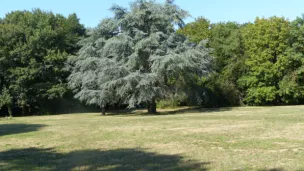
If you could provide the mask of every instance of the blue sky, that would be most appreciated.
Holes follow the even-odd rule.
[[[304,0],[175,0],[175,3],[190,13],[193,17],[186,20],[188,22],[199,16],[204,16],[213,22],[228,21],[235,21],[241,23],[252,21],[257,17],[283,16],[291,20],[292,20],[304,13]],[[0,0],[0,17],[2,18],[9,12],[16,10],[30,10],[34,8],[38,8],[56,13],[62,14],[66,16],[71,13],[76,13],[80,19],[81,23],[88,27],[95,27],[103,18],[111,16],[111,12],[108,10],[112,4],[117,4],[126,7],[128,7],[130,0]],[[155,0],[158,2],[163,2],[166,0]]]

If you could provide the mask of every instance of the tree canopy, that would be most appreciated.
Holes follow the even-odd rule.
[[[50,113],[57,111],[63,113],[73,107],[84,107],[78,104],[85,104],[101,107],[104,114],[105,108],[130,107],[128,108],[145,107],[152,113],[156,113],[156,105],[168,104],[181,105],[198,105],[208,107],[247,105],[275,105],[304,104],[304,17],[301,16],[292,21],[282,17],[258,18],[254,21],[242,24],[230,21],[214,23],[204,17],[198,17],[192,22],[186,24],[184,20],[191,15],[177,5],[171,0],[167,0],[163,3],[145,0],[135,0],[126,8],[114,4],[110,9],[114,17],[104,18],[96,28],[85,28],[74,13],[66,16],[36,9],[29,11],[12,11],[0,20],[0,115]]]
[[[254,23],[248,23],[241,25],[232,22],[209,24],[200,20],[188,24],[189,30],[200,30],[206,33],[197,34],[193,31],[182,29],[179,33],[189,36],[193,42],[202,40],[201,35],[208,35],[209,42],[207,46],[212,49],[213,60],[212,65],[213,72],[208,78],[204,79],[202,85],[207,89],[208,103],[212,106],[241,105],[239,104],[256,105],[303,104],[303,81],[302,77],[303,55],[303,43],[302,39],[303,33],[303,18],[300,17],[291,22],[282,17],[272,17],[270,18],[257,18]],[[202,27],[202,23],[207,24]]]
[[[290,49],[289,41],[290,35],[290,23],[284,18],[273,17],[268,19],[263,19],[257,18],[254,24],[248,24],[242,31],[246,53],[248,57],[245,62],[248,69],[247,73],[238,80],[241,87],[246,90],[246,94],[245,99],[248,104],[254,104],[258,105],[265,104],[280,104],[283,97],[279,95],[280,83],[287,73],[286,71],[288,63],[293,62],[292,58],[296,57],[292,49]]]
[[[70,59],[72,73],[69,78],[69,84],[71,88],[75,90],[76,96],[75,97],[89,104],[96,104],[102,106],[118,103],[127,104],[131,109],[137,105],[146,104],[148,108],[149,112],[156,113],[156,101],[165,98],[174,92],[175,83],[193,79],[197,76],[202,76],[207,73],[210,60],[208,50],[203,43],[199,44],[194,44],[188,41],[185,36],[176,33],[175,26],[184,27],[183,19],[189,14],[171,2],[167,2],[164,4],[159,4],[152,1],[135,1],[130,4],[130,10],[115,5],[110,9],[114,13],[114,17],[105,19],[100,23],[98,27],[91,31],[89,37],[79,42],[82,46],[78,54]]]
[[[17,11],[9,13],[0,21],[0,91],[10,97],[11,101],[8,106],[7,98],[0,98],[0,102],[1,106],[21,108],[24,114],[32,110],[39,110],[48,106],[50,100],[62,98],[64,94],[68,91],[66,78],[70,74],[65,68],[65,63],[68,56],[77,52],[78,48],[77,43],[84,34],[85,29],[79,22],[76,14],[72,14],[67,17],[49,12],[45,12],[38,9],[31,11]]]

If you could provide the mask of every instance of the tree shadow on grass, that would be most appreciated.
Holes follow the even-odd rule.
[[[175,114],[192,113],[206,113],[221,112],[228,111],[232,110],[232,107],[228,107],[214,108],[206,108],[196,107],[192,107],[194,108],[189,108],[179,109],[170,111],[166,111],[159,114],[162,115],[171,115]]]
[[[272,168],[268,169],[261,169],[258,171],[284,171],[284,169],[280,168]]]
[[[250,168],[250,170],[265,171],[285,171],[281,168],[271,168],[269,169],[270,168],[266,169],[258,169],[258,170],[255,168],[256,169]],[[248,168],[246,169],[237,169],[232,171],[238,171],[249,170]]]
[[[24,133],[28,132],[37,131],[41,128],[45,126],[46,125],[38,124],[1,124],[0,127],[0,136],[8,135],[13,134],[17,134]]]
[[[280,168],[266,168],[262,169],[258,169],[258,171],[288,171],[286,169]],[[248,170],[248,169],[238,169],[236,170],[233,171],[239,171]],[[295,170],[298,171],[303,171],[304,169],[299,169],[301,170]],[[255,169],[250,169],[251,170],[257,170]]]
[[[108,116],[113,116],[117,115],[122,116],[155,116],[168,115],[172,115],[190,113],[207,113],[220,112],[229,111],[233,109],[232,107],[213,108],[209,108],[193,107],[186,107],[188,108],[172,109],[165,109],[157,110],[159,111],[155,114],[150,114],[145,111],[147,110],[112,110],[108,111]]]
[[[25,149],[16,149],[0,152],[0,170],[49,170],[53,171],[58,170],[92,170],[115,171],[129,171],[127,170],[142,171],[158,170],[161,171],[188,171],[193,170],[202,171],[207,170],[206,166],[210,163],[207,162],[201,163],[194,161],[185,161],[182,156],[174,155],[169,155],[147,152],[142,149],[132,148],[134,149],[120,149],[103,151],[95,150],[89,150],[75,151],[65,154],[56,152],[54,149],[48,149],[29,148]]]

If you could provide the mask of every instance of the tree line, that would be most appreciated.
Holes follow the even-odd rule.
[[[0,106],[2,115],[23,114],[21,115],[67,112],[73,109],[77,110],[85,105],[101,107],[103,114],[107,107],[127,107],[131,108],[146,107],[150,113],[156,113],[156,105],[198,105],[208,107],[213,107],[247,105],[275,105],[304,104],[304,70],[303,66],[304,40],[304,16],[291,21],[283,17],[258,18],[252,23],[241,24],[234,22],[211,23],[207,18],[199,17],[193,22],[185,24],[183,20],[190,16],[188,12],[175,5],[173,1],[158,3],[151,1],[138,0],[131,3],[129,9],[115,5],[110,8],[114,16],[103,20],[96,28],[85,28],[74,13],[66,17],[62,15],[37,9],[30,11],[13,11],[0,20]]]
[[[189,36],[193,42],[197,42],[203,39],[208,39],[208,47],[212,48],[213,64],[213,70],[211,74],[203,80],[202,84],[206,87],[210,101],[209,105],[213,106],[248,105],[290,105],[303,104],[304,100],[303,73],[304,24],[304,18],[303,16],[291,21],[283,17],[258,18],[252,23],[240,24],[233,22],[227,22],[212,24],[206,18],[199,18],[194,22],[190,23],[178,31],[182,34]]]
[[[66,80],[69,75],[69,71],[65,67],[65,63],[69,55],[77,53],[79,46],[77,43],[85,34],[85,30],[84,26],[80,24],[76,14],[72,14],[67,17],[49,12],[45,12],[38,9],[31,11],[15,11],[7,14],[4,18],[0,20],[0,106],[4,115],[15,113],[25,115],[31,113],[36,113],[57,112],[57,106],[65,100],[62,99],[72,99],[68,97],[71,91],[67,86]]]

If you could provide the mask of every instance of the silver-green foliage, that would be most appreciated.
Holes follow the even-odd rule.
[[[172,88],[175,86],[176,80],[189,79],[193,79],[188,75],[202,76],[208,72],[209,64],[209,56],[208,49],[204,48],[203,43],[197,45],[189,42],[185,37],[176,33],[175,27],[184,25],[183,20],[189,14],[169,1],[164,4],[159,4],[152,1],[146,1],[140,0],[130,3],[130,10],[114,5],[111,9],[115,17],[104,19],[96,28],[89,31],[89,36],[80,42],[82,46],[77,56],[74,56],[69,59],[70,69],[73,71],[69,78],[69,85],[76,93],[76,98],[89,104],[96,104],[101,105],[119,103],[128,104],[130,108],[138,104],[165,98],[172,94]]]

